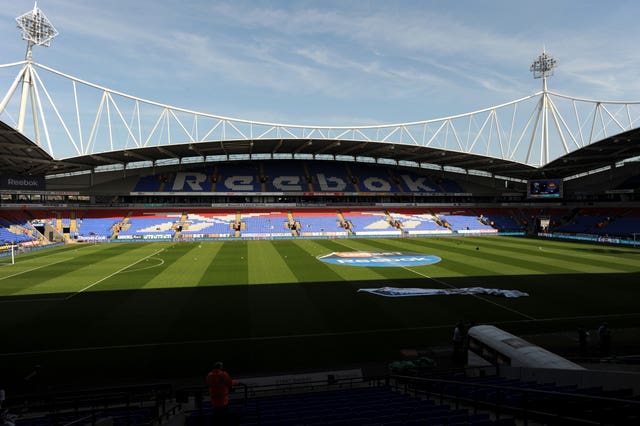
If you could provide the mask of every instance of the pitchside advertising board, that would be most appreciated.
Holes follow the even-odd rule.
[[[14,175],[4,176],[0,176],[0,190],[9,191],[42,191],[46,190],[46,185],[44,176],[20,176]]]
[[[330,254],[318,257],[320,261],[331,264],[351,266],[378,267],[410,267],[434,264],[440,262],[441,258],[437,256],[411,252],[374,252],[352,251],[350,252],[334,252]]]

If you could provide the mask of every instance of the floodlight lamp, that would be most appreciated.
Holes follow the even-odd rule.
[[[557,60],[546,53],[546,51],[542,51],[544,52],[537,58],[534,61],[530,67],[530,71],[533,72],[533,77],[536,79],[541,78],[545,78],[553,75],[553,70],[557,65]]]
[[[32,10],[16,18],[17,26],[22,32],[22,39],[26,41],[31,45],[49,46],[52,39],[58,35],[59,33],[44,14],[37,6],[37,1]]]

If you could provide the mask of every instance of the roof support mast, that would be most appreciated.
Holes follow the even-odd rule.
[[[534,79],[542,78],[542,97],[539,106],[538,116],[536,122],[541,121],[541,131],[540,164],[547,164],[550,158],[549,151],[549,110],[554,107],[547,89],[547,77],[553,75],[553,70],[557,65],[557,61],[552,57],[543,49],[542,55],[536,58],[530,67],[530,71],[533,72]],[[531,144],[535,141],[532,139]]]
[[[27,116],[27,105],[30,100],[36,142],[39,146],[41,144],[39,128],[38,110],[39,102],[35,87],[34,70],[32,64],[32,54],[33,46],[43,46],[48,47],[52,39],[58,35],[58,32],[44,14],[38,7],[36,0],[33,10],[26,13],[16,18],[17,26],[22,32],[22,39],[27,42],[27,48],[24,68],[22,74],[22,89],[19,110],[17,130],[24,134],[25,121]]]

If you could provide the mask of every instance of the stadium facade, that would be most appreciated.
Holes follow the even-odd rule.
[[[0,188],[4,227],[9,230],[6,242],[18,235],[32,242],[81,241],[91,235],[114,241],[140,217],[159,216],[162,227],[171,222],[170,238],[183,238],[194,226],[198,215],[228,222],[226,231],[196,233],[200,236],[253,238],[282,234],[283,229],[250,230],[244,216],[286,213],[285,235],[303,236],[306,224],[297,217],[312,211],[327,215],[335,224],[310,233],[315,236],[374,235],[388,224],[390,234],[411,235],[413,230],[403,222],[435,222],[434,235],[482,230],[487,225],[495,232],[515,231],[529,233],[561,231],[634,240],[638,229],[640,131],[636,126],[640,112],[640,103],[597,101],[564,96],[547,90],[547,78],[555,68],[555,60],[544,51],[533,63],[530,70],[542,81],[542,91],[515,101],[466,114],[419,122],[363,127],[301,126],[234,119],[156,103],[93,84],[33,61],[33,46],[47,46],[58,32],[38,7],[16,19],[28,46],[26,60],[2,66],[2,70],[17,70],[0,104],[0,139],[6,154],[1,157],[3,172]],[[369,212],[377,218],[356,228],[340,211]],[[107,231],[86,230],[86,219],[98,215],[100,211],[110,224]],[[52,85],[60,92],[64,86],[75,107],[60,106],[47,88]],[[452,215],[475,218],[461,228],[450,225]],[[587,217],[585,226],[577,226],[578,217]],[[78,108],[88,104],[95,108]]]

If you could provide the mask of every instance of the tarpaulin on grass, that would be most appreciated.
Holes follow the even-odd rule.
[[[528,293],[522,292],[518,290],[507,290],[478,287],[462,288],[440,289],[414,288],[405,288],[383,287],[381,288],[370,288],[358,289],[358,292],[365,292],[387,297],[399,297],[422,296],[447,295],[478,295],[482,294],[487,295],[501,296],[509,298],[514,298],[528,296]]]

